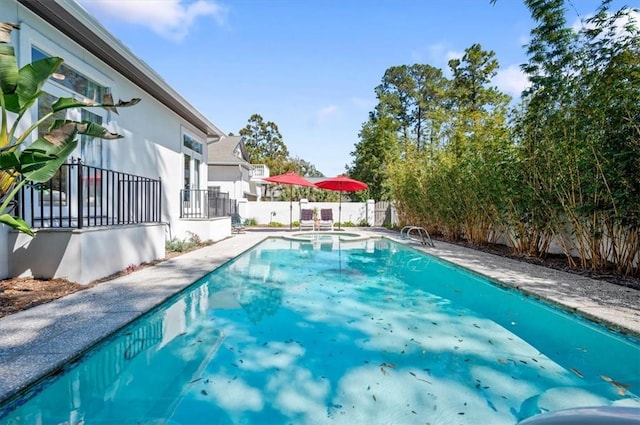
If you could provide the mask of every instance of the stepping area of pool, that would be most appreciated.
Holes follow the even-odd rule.
[[[0,403],[38,379],[58,369],[93,345],[190,285],[204,275],[250,248],[264,239],[273,236],[286,236],[288,232],[280,230],[249,230],[212,245],[98,285],[57,300],[0,319]],[[445,260],[477,272],[505,285],[516,287],[539,298],[545,299],[625,332],[640,336],[640,291],[599,281],[437,241],[434,248],[424,247],[417,243],[401,239],[398,233],[380,229],[358,229],[357,233],[363,236],[379,237],[383,236],[406,243]]]

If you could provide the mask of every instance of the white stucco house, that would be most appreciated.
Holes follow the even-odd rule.
[[[46,93],[33,108],[28,121],[34,122],[40,113],[38,107],[59,97],[92,98],[110,92],[115,99],[141,98],[140,104],[116,114],[102,109],[68,110],[68,117],[96,122],[125,137],[116,141],[81,140],[70,164],[57,183],[46,191],[28,193],[20,198],[21,215],[28,219],[38,235],[33,239],[5,228],[0,230],[0,277],[31,275],[38,277],[63,277],[77,282],[86,283],[136,264],[164,257],[165,240],[172,238],[185,239],[196,233],[203,240],[218,240],[230,235],[230,219],[224,214],[203,214],[200,194],[207,191],[211,163],[216,158],[210,158],[212,142],[227,139],[226,134],[191,105],[152,69],[112,35],[77,3],[71,0],[0,0],[0,22],[19,23],[20,29],[12,33],[12,41],[20,67],[44,56],[58,56],[65,60],[59,72],[68,78],[61,80],[51,79],[43,88]]]
[[[227,136],[208,144],[208,187],[223,193],[227,193],[231,199],[240,199],[245,198],[252,201],[258,200],[259,192],[256,188],[256,184],[250,180],[254,172],[242,136]]]

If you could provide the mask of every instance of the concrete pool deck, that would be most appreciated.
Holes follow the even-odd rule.
[[[92,346],[190,285],[206,274],[249,249],[267,237],[291,234],[281,230],[250,230],[209,246],[112,280],[54,301],[0,319],[0,402],[9,398],[27,387],[33,382],[52,373]],[[437,241],[433,249],[400,238],[398,233],[380,229],[357,229],[358,233],[379,237],[384,236],[407,244],[448,261],[472,270],[508,286],[516,287],[539,298],[545,299],[624,332],[640,337],[640,291],[599,281]],[[636,360],[640,369],[640,359]]]

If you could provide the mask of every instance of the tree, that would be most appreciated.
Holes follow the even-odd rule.
[[[369,188],[367,197],[378,200],[390,200],[391,196],[388,180],[389,179],[387,167],[397,154],[397,126],[395,120],[389,116],[376,117],[375,114],[371,114],[369,121],[363,124],[362,129],[359,134],[360,141],[355,145],[355,149],[351,154],[354,158],[352,166],[348,168],[348,174],[355,179],[367,182]],[[353,196],[364,195],[364,193],[355,192]]]
[[[265,122],[260,114],[254,114],[249,118],[247,126],[239,131],[239,134],[245,138],[245,145],[253,163],[263,163],[267,165],[273,175],[281,174],[287,171],[287,164],[289,153],[288,149],[284,142],[276,124],[270,121]]]
[[[43,123],[48,122],[58,112],[74,108],[100,107],[115,111],[117,107],[125,107],[137,104],[141,100],[120,101],[115,105],[110,94],[105,96],[102,103],[87,101],[78,101],[72,98],[60,98],[51,105],[51,110],[37,121],[30,124],[22,133],[17,133],[22,127],[22,120],[44,93],[41,88],[52,77],[63,62],[62,58],[48,57],[34,62],[19,69],[11,42],[11,31],[19,29],[19,25],[10,23],[0,23],[0,103],[1,111],[0,134],[0,222],[34,237],[34,233],[22,218],[10,214],[13,200],[21,188],[26,185],[35,185],[49,181],[77,146],[76,136],[83,134],[106,139],[122,138],[119,134],[111,133],[104,127],[87,121],[53,120],[46,134],[30,143],[32,133]]]
[[[401,144],[409,143],[414,144],[420,151],[427,142],[432,143],[438,138],[444,116],[444,97],[447,81],[440,69],[427,65],[415,64],[410,66],[405,65],[392,67],[386,70],[381,83],[376,89],[376,94],[379,102],[375,112],[379,115],[390,115],[397,121]]]
[[[313,164],[298,157],[294,157],[289,160],[292,169],[290,170],[296,172],[302,176],[307,177],[324,177],[324,174],[318,170],[316,168]]]

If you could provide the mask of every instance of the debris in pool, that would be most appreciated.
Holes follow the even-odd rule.
[[[582,379],[583,378],[583,374],[577,369],[573,368],[568,369],[580,378]]]
[[[605,381],[611,384],[616,388],[619,395],[623,396],[627,394],[627,391],[630,386],[631,385],[627,384],[616,381],[609,377],[604,375],[599,376]]]

